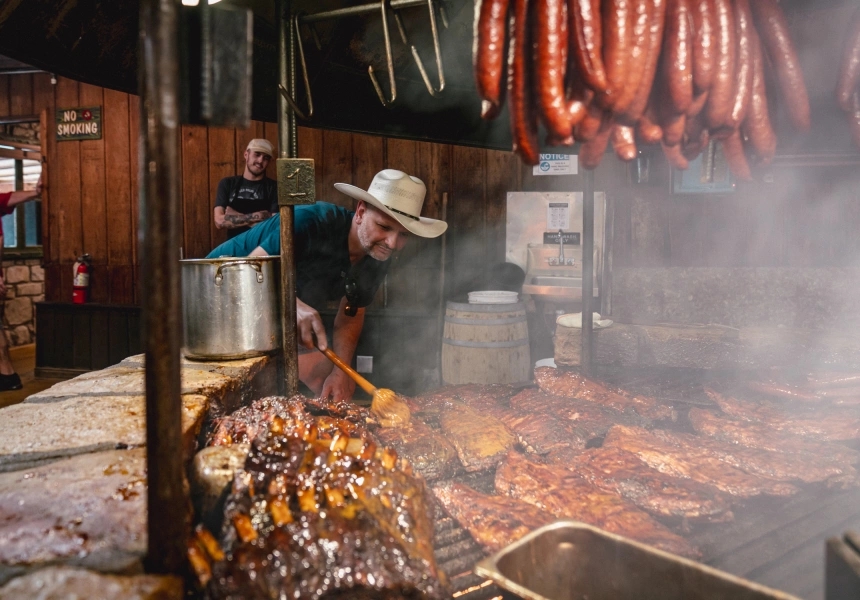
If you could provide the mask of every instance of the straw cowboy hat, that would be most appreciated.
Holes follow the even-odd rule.
[[[434,238],[444,233],[448,227],[444,221],[427,218],[420,216],[426,192],[425,184],[419,179],[398,170],[386,169],[376,174],[367,191],[352,185],[343,183],[335,183],[334,187],[339,191],[355,199],[364,201],[397,221],[412,233],[421,237]]]

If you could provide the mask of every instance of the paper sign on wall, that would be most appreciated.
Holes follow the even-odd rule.
[[[570,175],[578,173],[578,155],[556,154],[539,154],[539,163],[533,167],[533,175]]]
[[[547,230],[552,231],[565,230],[570,228],[570,206],[568,202],[549,202],[547,209]]]

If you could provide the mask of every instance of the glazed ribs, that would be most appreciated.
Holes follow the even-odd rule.
[[[707,452],[728,464],[744,471],[778,481],[801,481],[805,483],[812,483],[826,481],[832,484],[841,484],[846,486],[857,485],[857,474],[855,469],[849,465],[840,465],[828,458],[744,447],[724,444],[713,439],[662,430],[655,430],[650,432],[662,441],[672,445],[681,452],[689,453],[698,449]]]
[[[443,433],[454,445],[461,463],[467,471],[479,471],[491,468],[498,464],[515,444],[517,440],[499,420],[484,412],[480,412],[460,403],[456,403],[449,408],[442,411],[439,420]]]
[[[413,416],[409,423],[403,426],[379,429],[375,435],[380,442],[387,447],[393,448],[402,457],[409,461],[414,469],[428,480],[434,480],[447,478],[453,475],[459,468],[459,461],[455,448],[443,437],[417,418]]]
[[[696,433],[722,441],[747,447],[780,452],[794,452],[810,456],[828,458],[836,463],[849,465],[860,463],[860,452],[839,444],[814,442],[799,436],[776,432],[766,424],[752,423],[722,418],[707,410],[692,407],[687,415]]]
[[[732,398],[711,390],[706,390],[710,398],[715,401],[724,413],[737,419],[754,423],[762,423],[774,430],[814,439],[818,441],[846,441],[860,438],[860,419],[853,410],[828,407],[811,410],[790,411],[782,407],[778,408],[769,405]]]
[[[730,503],[724,495],[714,492],[712,488],[691,480],[670,476],[651,468],[633,454],[618,448],[605,447],[586,450],[563,464],[566,468],[600,488],[620,495],[640,508],[660,517],[683,518],[693,521],[725,522],[733,519]]]
[[[656,521],[649,515],[615,493],[605,491],[562,467],[542,464],[529,460],[525,456],[511,452],[496,471],[495,486],[499,493],[527,502],[560,518],[574,519],[673,553],[689,557],[700,557],[700,552],[685,540]]]
[[[411,476],[409,467],[391,450],[378,448],[373,441],[336,433],[328,440],[319,439],[315,426],[299,433],[285,429],[282,419],[274,418],[268,430],[255,438],[243,470],[238,472],[225,506],[225,517],[220,543],[225,555],[214,564],[207,589],[209,598],[290,598],[299,599],[350,598],[438,598],[444,595],[433,553],[432,528],[423,481]]]
[[[789,483],[777,482],[767,478],[747,473],[728,464],[707,450],[696,448],[689,448],[682,450],[672,444],[663,441],[658,437],[645,429],[619,425],[612,428],[606,436],[604,446],[626,450],[634,454],[651,467],[663,473],[677,477],[687,478],[710,486],[722,492],[743,498],[761,495],[788,496],[797,492],[797,488]]]
[[[495,552],[519,539],[531,531],[556,520],[553,515],[532,505],[522,501],[504,496],[492,496],[480,493],[465,485],[456,483],[433,487],[434,494],[449,515],[455,519],[478,543],[490,552]]]
[[[573,371],[546,367],[539,367],[534,370],[534,377],[540,388],[549,394],[566,398],[576,398],[580,400],[592,402],[623,412],[631,412],[647,418],[657,420],[674,418],[673,410],[669,406],[663,405],[653,398],[632,395],[618,389],[613,389],[598,381]]]

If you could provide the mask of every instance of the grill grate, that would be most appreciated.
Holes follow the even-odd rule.
[[[735,509],[735,522],[719,524],[693,524],[680,533],[703,551],[705,564],[808,600],[824,600],[824,557],[825,541],[828,537],[839,536],[848,529],[860,530],[860,489],[830,489],[821,484],[804,486],[799,494],[787,499],[755,499]],[[683,408],[691,406],[714,406],[704,392],[704,386],[714,384],[733,385],[737,375],[689,369],[625,369],[599,374],[599,377],[632,393],[652,396],[676,406],[681,414],[673,429],[688,430]],[[437,506],[435,519],[437,563],[448,576],[455,598],[466,600],[514,599],[518,598],[472,573],[473,565],[488,555],[455,520]],[[454,479],[484,493],[493,493],[494,472],[458,474]]]

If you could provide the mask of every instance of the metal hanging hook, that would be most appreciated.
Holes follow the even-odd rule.
[[[279,83],[279,90],[285,100],[300,119],[307,120],[313,116],[314,111],[312,95],[302,39],[300,30],[299,15],[297,14],[292,17],[292,25],[295,30],[296,42],[299,55],[299,60],[302,72],[303,83],[308,105],[307,115],[299,108],[295,99],[291,97],[288,91],[283,85]]]
[[[394,75],[394,69],[391,44],[387,18],[387,5],[389,0],[381,0],[380,6],[386,54],[388,76],[390,87],[390,99],[386,100],[383,92],[375,75],[372,64],[368,66],[368,73],[379,98],[384,107],[388,107],[392,105],[396,99],[396,85]]]
[[[433,4],[433,0],[428,0],[428,4],[431,17],[431,30],[434,42],[434,50],[436,54],[436,58],[437,70],[439,74],[439,87],[435,89],[430,80],[423,62],[419,54],[415,45],[409,43],[407,35],[399,11],[394,13],[395,19],[399,32],[403,44],[410,47],[412,55],[427,90],[430,95],[435,97],[444,90],[445,85],[444,72],[442,66],[439,42],[435,21],[435,12]]]

